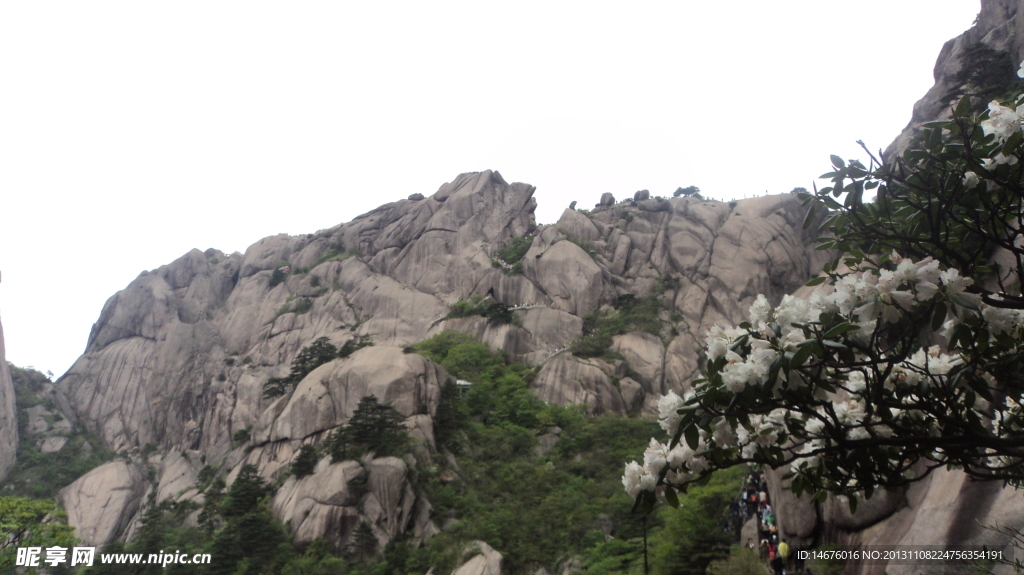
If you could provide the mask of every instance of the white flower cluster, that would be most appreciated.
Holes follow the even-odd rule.
[[[666,475],[666,482],[673,484],[681,484],[707,469],[708,463],[684,442],[680,442],[672,449],[652,438],[644,454],[644,462],[642,466],[635,461],[630,462],[626,467],[622,482],[629,496],[634,499],[641,491],[654,491],[661,473],[667,466],[669,470]],[[701,444],[707,446],[702,436]]]
[[[892,389],[894,384],[904,388],[916,386],[927,376],[946,376],[954,366],[962,363],[962,358],[958,356],[952,356],[941,352],[940,347],[936,345],[926,349],[921,349],[916,352],[906,361],[895,366],[892,371],[892,375],[886,381],[886,389]]]
[[[1015,108],[1005,106],[994,100],[988,104],[988,118],[980,123],[984,135],[995,135],[998,143],[1005,143],[1010,137],[1024,129],[1024,100],[1018,100]],[[983,159],[983,167],[987,170],[993,170],[996,166],[1005,164],[1012,165],[1017,163],[1017,157],[1010,155],[1005,155],[1000,151],[991,158]],[[969,189],[974,188],[980,181],[979,177],[973,172],[968,171],[964,174],[963,185]],[[992,188],[995,183],[990,181],[988,187]],[[1021,62],[1021,70],[1024,70],[1024,62]]]
[[[870,345],[878,322],[898,322],[909,310],[937,299],[951,303],[952,316],[945,327],[948,332],[972,314],[994,335],[1024,331],[1024,313],[984,305],[978,296],[964,292],[973,282],[954,269],[942,270],[932,257],[916,262],[893,253],[889,259],[896,264],[896,270],[856,270],[835,281],[830,289],[819,290],[806,299],[786,296],[774,311],[764,296],[759,295],[749,309],[750,328],[711,327],[706,339],[706,352],[709,362],[726,359],[719,373],[724,387],[734,394],[769,385],[777,392],[783,383],[793,390],[808,385],[797,369],[778,371],[775,381],[769,381],[771,365],[781,354],[794,353],[807,338],[804,326],[818,321],[821,313],[837,313],[857,328],[835,338],[847,337],[862,345]],[[825,377],[831,386],[845,391],[833,397],[829,410],[821,408],[809,414],[777,408],[766,414],[749,414],[749,423],[732,425],[719,416],[710,435],[701,429],[697,449],[691,449],[684,440],[671,449],[653,438],[644,455],[644,463],[630,462],[622,479],[627,492],[634,498],[642,491],[655,491],[666,465],[665,483],[684,483],[710,466],[704,455],[711,449],[735,448],[743,458],[753,459],[760,450],[787,441],[802,458],[796,467],[818,466],[818,451],[830,446],[835,439],[826,429],[839,430],[850,440],[893,436],[893,425],[904,424],[926,429],[931,434],[942,433],[935,419],[911,408],[913,400],[905,399],[906,410],[890,409],[884,419],[876,412],[869,417],[864,395],[868,387],[867,372],[852,368],[840,372],[834,369],[819,371],[815,377]],[[901,389],[909,399],[924,378],[940,383],[963,359],[934,346],[920,350],[894,367],[884,383],[885,390]],[[671,392],[659,401],[659,423],[668,435],[675,437],[683,416],[678,412],[695,393],[690,391],[685,399]],[[1019,403],[1003,414],[1003,426],[1012,425],[1014,432],[1020,432],[1024,419]],[[820,387],[813,396],[821,401],[831,396]],[[743,336],[747,338],[744,346],[736,344]]]
[[[981,123],[980,125],[985,135],[995,134],[997,138],[1000,142],[1004,142],[1015,133],[1021,130],[1021,118],[1024,113],[1024,105],[1019,106],[1015,109],[1003,106],[996,101],[991,101],[988,107],[989,111],[989,118]]]

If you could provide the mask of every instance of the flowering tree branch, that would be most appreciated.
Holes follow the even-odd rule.
[[[919,147],[886,165],[871,157],[869,167],[833,156],[832,186],[807,194],[809,226],[820,208],[827,210],[820,247],[843,253],[807,284],[820,287],[808,298],[785,297],[776,308],[760,295],[750,309],[749,321],[732,328],[713,327],[706,337],[706,372],[682,398],[672,392],[659,402],[660,422],[669,439],[664,443],[652,438],[641,463],[627,464],[622,483],[637,505],[650,510],[657,500],[677,505],[676,492],[720,469],[745,463],[790,467],[794,493],[811,492],[819,502],[830,492],[848,498],[853,510],[859,496],[870,497],[877,488],[893,489],[921,479],[938,467],[957,468],[974,477],[1024,485],[1024,376],[1024,299],[1019,292],[1024,279],[1024,138],[1024,97],[1012,109],[993,102],[981,116],[971,116],[967,97],[954,108],[951,120],[926,126]],[[878,192],[874,202],[862,200],[867,190]]]

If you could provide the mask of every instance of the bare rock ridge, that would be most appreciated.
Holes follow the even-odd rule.
[[[940,52],[933,70],[934,84],[922,98],[914,105],[910,122],[885,151],[886,157],[892,157],[906,149],[923,124],[949,117],[951,103],[946,96],[955,87],[955,75],[961,68],[960,57],[968,47],[980,43],[996,50],[1009,52],[1012,62],[1018,63],[1024,60],[1024,4],[1019,0],[981,0],[979,14],[973,26],[962,34],[946,42]]]
[[[3,329],[0,324],[0,439],[0,483],[5,479],[14,465],[18,441],[18,426],[13,383],[6,360]]]
[[[402,532],[420,540],[436,533],[429,504],[407,481],[418,460],[434,453],[432,416],[446,371],[421,356],[402,352],[404,347],[447,329],[457,329],[540,369],[531,386],[542,399],[560,404],[584,404],[591,412],[654,412],[657,399],[668,390],[683,390],[697,369],[701,336],[715,322],[738,323],[759,292],[775,300],[798,287],[822,264],[801,224],[805,213],[795,195],[772,196],[731,203],[646,197],[618,202],[605,196],[592,212],[567,209],[555,225],[537,226],[532,185],[505,182],[496,171],[462,174],[430,196],[415,194],[313,235],[265,237],[240,254],[193,250],[170,264],[143,274],[108,300],[91,332],[86,351],[56,384],[80,422],[113,450],[133,454],[95,469],[60,494],[80,535],[97,544],[131,535],[147,498],[202,498],[194,487],[203,464],[220,466],[230,483],[244,464],[252,464],[269,480],[288,467],[302,443],[321,444],[332,430],[348,421],[362,396],[373,395],[402,412],[418,445],[413,456],[330,463],[323,459],[310,476],[285,481],[271,505],[302,543],[324,535],[339,547],[348,544],[355,527],[366,521],[382,546]],[[584,315],[607,308],[622,296],[646,297],[654,294],[660,308],[660,333],[630,332],[614,337],[611,349],[625,359],[612,361],[575,357],[566,348],[582,335]],[[298,352],[321,336],[338,347],[355,338],[371,338],[376,344],[318,367],[280,398],[263,398],[263,386],[271,377],[284,377]],[[488,296],[513,308],[519,322],[497,325],[480,316],[447,319],[452,304],[474,295]],[[495,264],[496,250],[525,235],[532,243],[517,274]],[[368,488],[355,498],[345,487],[352,478],[365,477]],[[117,496],[101,493],[97,485],[117,485]],[[152,483],[139,470],[148,466],[155,471]]]

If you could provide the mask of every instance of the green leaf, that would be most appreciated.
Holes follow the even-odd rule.
[[[831,155],[830,158],[833,165],[837,168],[845,168],[846,165],[842,158],[836,155]]]
[[[954,112],[954,116],[962,118],[970,116],[971,112],[971,99],[969,95],[966,95],[961,98],[956,107]]]
[[[699,428],[694,424],[690,424],[684,432],[685,439],[688,446],[693,450],[697,450],[699,443]]]
[[[666,500],[670,506],[674,508],[678,508],[680,504],[678,498],[674,489],[670,486],[666,486],[665,492],[665,496]]]
[[[1020,130],[1016,130],[1010,138],[1008,138],[1002,148],[1001,153],[1008,156],[1012,154],[1015,148],[1017,148],[1024,139],[1024,135]]]
[[[805,285],[810,287],[819,285],[825,282],[828,278],[824,276],[821,276],[810,279]]]
[[[978,307],[974,302],[960,294],[955,294],[951,299],[955,304],[965,308],[977,311],[980,311]]]
[[[831,339],[839,336],[846,333],[855,327],[849,322],[843,322],[826,332],[823,337],[826,339]]]
[[[642,491],[640,494],[638,494],[631,509],[631,514],[636,513],[639,509],[641,505],[644,498]]]
[[[811,227],[815,219],[816,211],[816,204],[812,204],[809,209],[805,217],[803,224],[803,229],[807,229]]]
[[[804,345],[795,352],[793,357],[790,361],[790,368],[797,368],[803,365],[805,361],[809,358],[813,350],[813,346],[809,345]]]
[[[935,309],[931,325],[933,331],[938,331],[945,321],[946,314],[947,310],[945,302],[940,302]]]

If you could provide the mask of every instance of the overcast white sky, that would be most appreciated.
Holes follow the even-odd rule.
[[[979,8],[978,0],[776,1],[600,3],[588,2],[203,2],[0,2],[0,283],[0,305],[9,361],[61,374],[81,352],[105,300],[143,271],[172,261],[192,248],[241,251],[264,235],[315,232],[417,191],[428,195],[461,172],[496,169],[508,180],[535,184],[539,223],[552,223],[573,199],[590,208],[606,190],[620,199],[640,189],[667,196],[679,186],[696,185],[708,196],[721,199],[790,191],[827,170],[829,153],[860,158],[855,141],[862,138],[874,149],[886,146],[909,121],[913,103],[931,86],[933,65],[943,43],[969,28]]]

